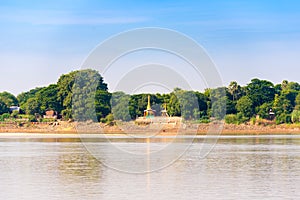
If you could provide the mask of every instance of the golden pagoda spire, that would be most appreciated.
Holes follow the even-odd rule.
[[[150,99],[150,95],[148,95],[148,101],[147,110],[153,110],[151,108]]]

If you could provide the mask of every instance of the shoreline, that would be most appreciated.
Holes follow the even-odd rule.
[[[197,129],[197,135],[282,135],[280,134],[289,135],[300,135],[300,125],[296,124],[268,125],[267,126],[261,125],[256,125],[242,124],[238,125],[232,124],[226,124],[222,127],[218,124],[184,124],[184,129],[182,126],[173,124],[146,126],[136,126],[131,123],[111,126],[108,126],[104,124],[94,123],[80,126],[75,122],[71,123],[67,122],[61,122],[56,127],[51,124],[35,124],[19,127],[14,124],[1,124],[0,129],[0,135],[7,135],[15,133],[24,134],[36,134],[67,135],[92,134],[119,135],[129,135],[126,133],[130,133],[133,135],[159,135],[163,136],[186,135],[195,135]],[[221,132],[215,133],[207,130],[215,126],[215,131],[220,127]]]

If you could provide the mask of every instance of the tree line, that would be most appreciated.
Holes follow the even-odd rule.
[[[290,82],[286,80],[279,84],[274,85],[272,82],[255,78],[250,81],[247,85],[243,86],[239,85],[236,81],[232,81],[227,87],[209,88],[202,92],[196,91],[188,91],[176,88],[171,92],[167,94],[136,94],[130,95],[120,91],[111,93],[108,91],[107,84],[103,81],[103,77],[96,70],[86,69],[71,72],[60,76],[57,83],[44,87],[39,87],[15,96],[7,92],[0,93],[0,121],[10,116],[18,117],[18,113],[10,113],[9,107],[18,105],[21,109],[20,114],[30,116],[30,120],[36,120],[37,115],[43,116],[47,110],[56,110],[63,120],[74,119],[83,121],[90,120],[104,122],[113,118],[117,120],[128,121],[133,120],[141,116],[146,108],[148,95],[150,95],[152,109],[156,110],[156,115],[160,115],[161,110],[166,107],[169,116],[180,116],[186,120],[191,120],[201,122],[209,122],[212,118],[221,119],[225,118],[226,123],[244,123],[258,116],[263,119],[269,119],[270,108],[275,114],[275,120],[277,124],[286,123],[295,123],[299,122],[300,116],[300,85],[296,82]]]

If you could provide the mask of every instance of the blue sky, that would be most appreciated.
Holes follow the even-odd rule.
[[[216,64],[226,86],[232,80],[236,80],[243,85],[247,83],[254,77],[270,80],[275,83],[279,83],[285,79],[300,82],[300,2],[289,0],[262,0],[240,1],[236,0],[218,1],[214,0],[210,1],[125,1],[86,1],[82,0],[68,1],[13,1],[0,1],[0,25],[1,29],[0,50],[1,68],[0,91],[7,91],[17,94],[38,86],[45,86],[51,83],[55,83],[60,75],[79,68],[83,61],[92,49],[105,39],[120,32],[135,28],[148,27],[159,27],[172,29],[184,33],[195,40],[204,47]]]

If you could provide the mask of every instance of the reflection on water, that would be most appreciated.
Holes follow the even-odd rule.
[[[300,138],[295,136],[273,136],[253,137],[221,137],[213,150],[207,157],[200,159],[199,153],[204,137],[196,138],[188,151],[172,165],[156,172],[145,174],[129,174],[112,170],[104,166],[89,154],[78,138],[56,138],[38,139],[34,138],[28,139],[10,138],[0,139],[0,199],[43,199],[47,200],[58,199],[71,200],[78,199],[300,199]],[[164,144],[170,140],[170,138],[157,139],[153,141],[146,139],[118,138],[110,138],[114,145],[125,147],[132,151],[144,148],[150,153],[154,150],[162,148]],[[97,142],[104,145],[106,140],[90,138],[91,142]],[[138,165],[129,160],[126,164],[131,165]],[[111,154],[116,159],[120,158],[115,154]],[[152,143],[150,150],[148,142]]]
[[[58,161],[59,165],[58,168],[59,174],[64,180],[68,180],[73,181],[74,177],[77,177],[92,180],[96,180],[96,181],[100,179],[101,170],[101,166],[99,161],[89,154],[74,154],[70,153],[72,154],[63,154],[59,156]]]

